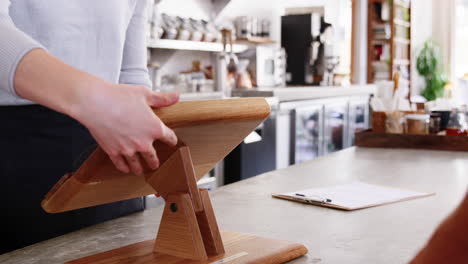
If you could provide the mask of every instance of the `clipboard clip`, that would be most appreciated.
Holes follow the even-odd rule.
[[[297,193],[296,192],[295,197],[301,200],[302,201],[314,203],[318,203],[327,204],[332,202],[332,200],[327,198],[325,198],[318,196],[307,196],[303,194],[299,193]]]

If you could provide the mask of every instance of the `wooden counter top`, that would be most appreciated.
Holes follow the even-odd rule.
[[[460,152],[352,148],[313,161],[283,170],[267,173],[257,177],[220,188],[212,192],[211,197],[221,229],[249,233],[256,235],[288,240],[305,244],[309,250],[309,255],[292,262],[296,264],[317,263],[382,263],[406,263],[424,244],[440,221],[458,205],[467,190],[468,182],[468,153]],[[161,207],[111,221],[0,256],[0,264],[55,264],[153,238],[158,227],[154,225],[155,219],[160,219],[163,207]],[[346,183],[355,180],[428,192],[436,192],[436,196],[352,212],[346,212],[285,201],[271,198],[271,193],[284,192],[308,188]]]

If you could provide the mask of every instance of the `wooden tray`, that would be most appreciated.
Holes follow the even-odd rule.
[[[155,114],[169,127],[173,129],[181,142],[190,149],[195,175],[197,181],[207,173],[233,149],[270,114],[270,107],[264,98],[246,98],[244,99],[235,99],[181,102],[172,106],[154,110]],[[65,175],[46,196],[42,203],[44,210],[50,213],[56,213],[154,194],[155,190],[148,184],[144,176],[138,176],[130,173],[125,174],[117,170],[105,152],[99,146],[95,151],[76,172]],[[174,150],[159,143],[156,148],[162,164],[173,154]]]
[[[379,133],[368,130],[356,134],[355,141],[355,145],[359,147],[380,148],[397,148],[420,149],[436,150],[457,151],[468,151],[468,137],[458,136],[427,135],[392,134],[384,133]]]

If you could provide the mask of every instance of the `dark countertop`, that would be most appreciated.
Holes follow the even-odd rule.
[[[292,262],[296,264],[315,263],[380,263],[404,263],[411,259],[430,236],[435,227],[457,206],[466,193],[468,184],[468,153],[458,152],[353,148],[286,169],[267,173],[251,179],[219,188],[211,193],[213,204],[221,229],[249,233],[262,236],[304,243],[310,251],[308,255]],[[31,246],[0,256],[0,264],[49,264],[60,263],[134,243],[154,238],[162,212],[161,207],[118,219]],[[427,192],[436,192],[436,196],[351,212],[347,212],[270,198],[271,193],[292,191],[307,188],[347,183],[355,180]]]

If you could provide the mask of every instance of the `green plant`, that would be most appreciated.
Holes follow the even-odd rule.
[[[423,90],[422,94],[427,100],[431,101],[444,96],[444,87],[447,83],[447,79],[445,75],[441,70],[440,58],[437,45],[431,41],[426,41],[423,48],[420,53],[417,59],[417,63],[416,67],[420,75],[424,77],[426,85],[425,89]]]

